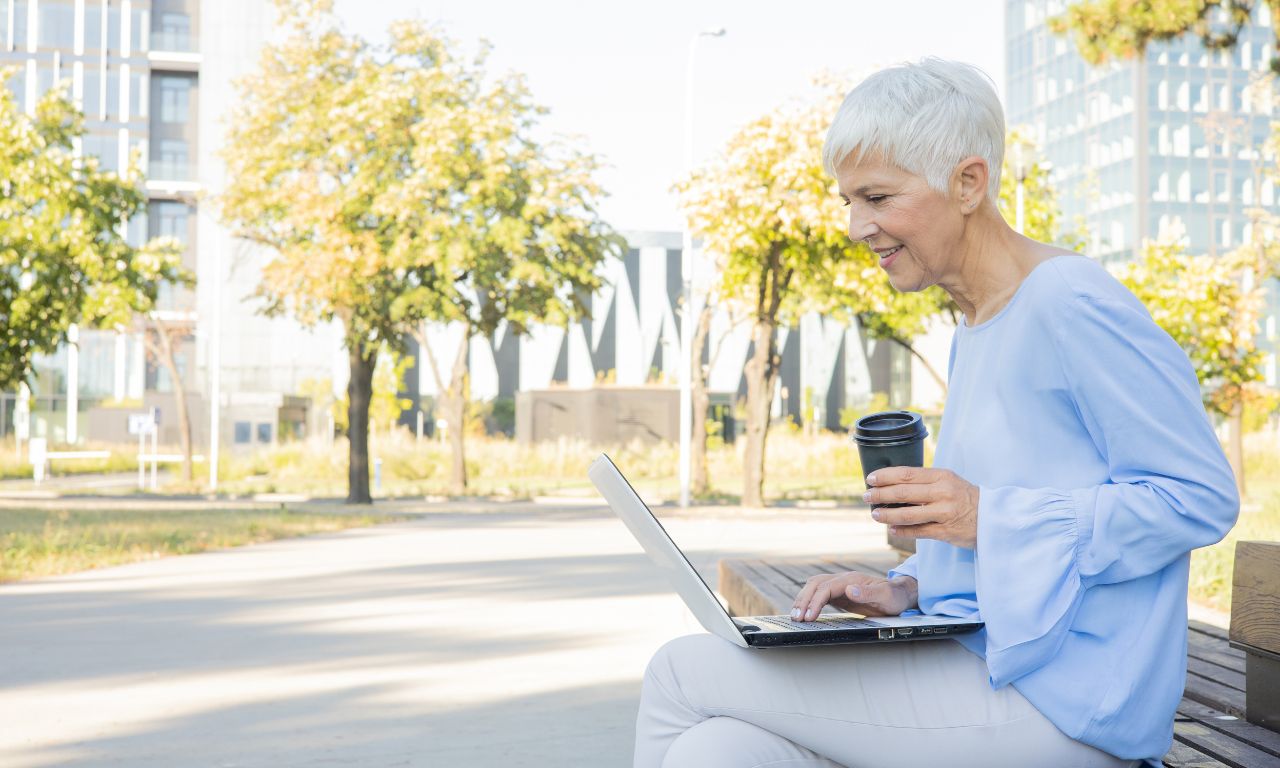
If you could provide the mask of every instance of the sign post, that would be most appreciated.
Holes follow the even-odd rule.
[[[29,440],[29,456],[30,462],[33,468],[33,480],[36,485],[42,483],[45,477],[48,459],[47,456],[47,443],[46,438],[34,438]]]
[[[151,484],[153,492],[157,489],[157,448],[159,417],[159,408],[154,408],[142,413],[132,413],[128,415],[128,433],[137,435],[139,439],[138,452],[138,485],[139,491],[145,489],[146,481],[146,440],[149,435],[152,439],[151,456]]]

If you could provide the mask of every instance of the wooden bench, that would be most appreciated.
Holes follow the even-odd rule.
[[[1244,719],[1246,704],[1246,651],[1228,640],[1228,633],[1220,628],[1194,621],[1189,626],[1187,681],[1175,721],[1175,741],[1163,764],[1169,768],[1280,768],[1280,733]],[[732,615],[788,615],[795,596],[809,577],[817,574],[859,571],[883,576],[899,560],[894,552],[854,558],[832,556],[798,560],[769,560],[727,559],[719,562],[719,591],[727,600]],[[1280,629],[1276,622],[1277,613],[1271,613],[1271,629]],[[1258,639],[1256,632],[1247,637]]]

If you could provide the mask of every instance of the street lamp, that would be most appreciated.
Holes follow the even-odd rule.
[[[684,509],[690,505],[690,465],[692,414],[691,398],[693,313],[692,308],[692,275],[693,271],[692,248],[692,236],[687,219],[683,231],[681,268],[683,301],[681,311],[679,382],[680,386],[679,421],[680,434],[679,453],[680,504]],[[694,35],[690,41],[685,86],[685,125],[684,168],[686,176],[692,172],[694,163],[694,78],[697,43],[704,37],[723,37],[727,31],[723,28],[704,30]]]

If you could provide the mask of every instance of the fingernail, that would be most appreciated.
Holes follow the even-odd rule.
[[[882,518],[879,509],[873,509],[871,515],[874,520],[878,521]]]
[[[866,483],[869,485],[874,485],[876,481],[876,477],[875,473],[872,473],[866,476]]]
[[[872,493],[868,491],[862,495],[862,500],[865,502],[870,502]]]
[[[849,591],[850,597],[860,597],[860,588],[856,586],[851,586]]]
[[[811,609],[811,610],[807,612],[805,616],[806,620],[813,620],[816,616],[816,612]]]
[[[791,613],[791,618],[794,619],[798,619],[800,615],[800,613],[799,609],[794,609]]]

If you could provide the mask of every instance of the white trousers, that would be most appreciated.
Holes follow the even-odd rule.
[[[634,768],[883,768],[887,766],[1106,768],[1137,765],[1065,736],[1010,685],[993,692],[984,661],[952,640],[807,648],[744,649],[712,635],[691,635],[668,642],[652,659],[644,677],[636,735]]]

